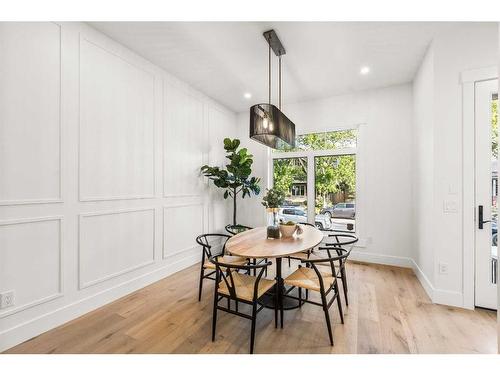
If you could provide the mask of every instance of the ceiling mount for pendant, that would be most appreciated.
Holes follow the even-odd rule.
[[[281,111],[281,80],[282,76],[281,71],[281,59],[282,55],[286,54],[286,51],[274,30],[270,30],[263,33],[269,47],[269,94],[268,103],[256,104],[250,108],[250,138],[272,148],[277,149],[283,147],[285,143],[293,147],[295,146],[295,125]],[[279,59],[279,107],[274,106],[271,102],[271,49]]]

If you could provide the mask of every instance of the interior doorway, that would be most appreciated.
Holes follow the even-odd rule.
[[[474,93],[474,103],[475,177],[474,195],[475,199],[475,226],[474,247],[475,251],[474,306],[492,309],[497,309],[498,242],[497,238],[498,198],[498,79],[475,82]]]

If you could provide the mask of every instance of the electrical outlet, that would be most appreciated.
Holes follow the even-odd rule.
[[[2,293],[0,293],[0,309],[4,309],[15,305],[15,293],[12,289],[11,291],[7,291]]]
[[[439,263],[439,273],[442,274],[448,274],[448,264],[444,263]]]

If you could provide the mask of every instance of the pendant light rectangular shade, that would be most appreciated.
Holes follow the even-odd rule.
[[[291,147],[295,147],[295,124],[275,106],[271,104],[266,103],[264,104],[256,104],[250,108],[250,138],[251,138],[265,145],[274,149],[280,149],[283,145],[283,141]]]

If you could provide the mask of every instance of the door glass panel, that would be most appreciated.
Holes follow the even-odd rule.
[[[285,201],[278,214],[278,219],[285,221],[303,222],[307,222],[307,157],[297,157],[295,158],[282,158],[273,160],[273,187],[284,191],[286,195]]]
[[[315,190],[316,194],[315,201],[316,225],[321,228],[352,232],[355,232],[356,196],[356,160],[355,155],[342,155],[340,156],[319,156],[315,157]]]
[[[498,94],[493,94],[491,102],[491,148],[492,152],[491,155],[491,170],[492,174],[491,179],[491,188],[492,196],[491,203],[492,223],[491,260],[491,265],[492,283],[496,283],[496,270],[498,259],[497,237],[498,209],[498,204],[497,200],[498,194]]]

